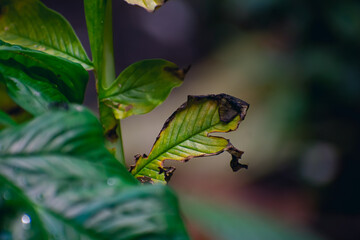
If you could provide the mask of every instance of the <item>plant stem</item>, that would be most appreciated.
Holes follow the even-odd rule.
[[[112,0],[107,0],[105,9],[104,28],[103,57],[101,65],[102,69],[102,75],[100,78],[100,84],[102,89],[107,89],[115,79],[115,67],[114,54],[113,45],[112,12]]]
[[[87,23],[91,48],[94,64],[94,69],[96,80],[96,88],[99,96],[100,95],[109,88],[115,79],[115,66],[113,44],[112,13],[112,0],[92,0],[94,1],[85,0],[84,2],[86,19]],[[119,162],[125,165],[124,153],[121,132],[120,121],[115,118],[111,109],[100,101],[99,102],[100,121],[103,127],[105,136],[107,140],[106,142],[106,146],[113,154]]]
[[[114,53],[113,44],[112,11],[112,0],[107,0],[106,5],[105,15],[104,22],[104,34],[103,57],[103,63],[101,64],[102,68],[102,75],[99,80],[100,86],[99,92],[109,87],[115,79],[115,68]],[[115,133],[117,135],[115,140],[107,142],[108,149],[112,149],[115,150],[114,155],[119,162],[125,165],[125,160],[123,146],[120,120],[113,119],[117,122]],[[113,118],[115,117],[112,115]]]

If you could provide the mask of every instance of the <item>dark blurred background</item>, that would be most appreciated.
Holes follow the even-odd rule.
[[[236,146],[245,152],[242,162],[249,165],[249,170],[233,173],[229,166],[229,156],[225,154],[216,157],[194,159],[187,163],[167,163],[178,167],[170,185],[182,196],[195,196],[220,203],[230,209],[245,209],[290,227],[313,233],[320,238],[345,240],[360,239],[360,162],[358,158],[360,130],[360,2],[353,0],[332,1],[312,0],[171,0],[163,7],[151,14],[140,8],[128,5],[123,0],[113,0],[116,64],[117,73],[129,65],[144,58],[164,58],[184,67],[191,63],[192,67],[183,86],[175,90],[164,104],[149,114],[132,117],[123,121],[123,134],[126,154],[129,164],[133,162],[133,154],[148,153],[165,119],[191,94],[228,93],[249,102],[251,106],[246,119],[236,132],[224,135]],[[71,23],[89,53],[89,49],[82,0],[43,0],[45,4],[64,15]],[[209,225],[195,225],[189,220],[189,228],[194,239],[220,239]],[[97,106],[93,78],[87,91],[86,104],[95,110]],[[271,239],[247,236],[239,230],[238,236],[222,239]]]

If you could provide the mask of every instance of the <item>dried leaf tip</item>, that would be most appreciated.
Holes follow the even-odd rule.
[[[227,150],[232,156],[232,158],[230,162],[230,166],[234,172],[236,172],[241,169],[244,168],[244,169],[248,169],[248,166],[244,164],[239,163],[240,158],[241,160],[242,155],[244,152],[237,149],[229,142],[229,146]]]
[[[248,109],[249,108],[249,104],[244,101],[226,94],[220,94],[218,95],[217,95],[219,99],[219,112],[220,120],[226,123],[228,123],[233,120],[235,116],[240,115],[241,120],[244,120]]]
[[[180,69],[182,68],[172,67],[165,67],[164,70],[172,74],[178,78],[182,80],[184,80],[186,75],[190,69],[191,67],[191,65],[190,65],[185,68]]]
[[[208,99],[217,101],[219,106],[219,116],[221,121],[227,123],[231,122],[238,114],[240,116],[241,120],[244,120],[248,109],[250,105],[246,102],[242,100],[226,94],[222,93],[223,94],[216,94],[218,95],[213,94],[209,95],[197,96],[189,95],[187,104],[190,102],[195,101],[199,101],[204,99]]]

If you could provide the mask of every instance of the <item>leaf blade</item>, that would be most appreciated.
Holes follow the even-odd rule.
[[[97,119],[87,110],[78,106],[70,106],[51,111],[33,120],[27,124],[4,130],[0,133],[0,179],[5,178],[8,184],[12,187],[21,191],[23,196],[33,207],[36,214],[35,218],[40,218],[44,228],[53,239],[153,239],[188,239],[180,217],[176,198],[170,190],[161,186],[141,186],[121,164],[117,162],[105,148],[102,129]]]
[[[175,111],[165,123],[161,131],[154,144],[149,156],[137,157],[136,165],[131,168],[131,173],[137,178],[143,179],[144,177],[154,182],[168,182],[174,170],[173,168],[163,168],[163,162],[167,160],[187,161],[194,157],[212,156],[227,151],[232,155],[231,166],[234,171],[248,167],[238,162],[243,152],[238,150],[231,144],[229,140],[224,138],[210,135],[211,133],[220,132],[228,132],[236,130],[241,121],[245,118],[249,105],[245,102],[225,94],[218,95],[196,96],[189,96],[188,101]]]
[[[164,101],[170,93],[172,89],[181,85],[185,76],[186,70],[181,70],[174,64],[165,60],[159,59],[154,59],[150,60],[145,60],[132,64],[122,72],[114,82],[100,97],[101,102],[113,109],[113,113],[117,119],[123,119],[132,115],[144,114],[149,112]]]
[[[0,110],[0,130],[2,126],[3,127],[9,127],[16,126],[17,124],[11,117],[4,112]]]
[[[5,43],[0,40],[0,73],[7,87],[7,91],[14,101],[21,106],[34,115],[40,114],[47,110],[50,103],[55,102],[70,102],[81,103],[83,100],[86,86],[88,79],[88,73],[79,64],[41,52]]]
[[[42,51],[55,56],[61,57],[80,64],[85,68],[89,70],[92,69],[92,64],[75,33],[68,21],[59,14],[43,5],[39,0],[10,0],[8,1],[2,1],[0,4],[1,11],[0,26],[0,38],[4,41],[14,44],[19,45],[35,50]]]

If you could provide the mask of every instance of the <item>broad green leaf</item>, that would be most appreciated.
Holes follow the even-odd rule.
[[[39,0],[0,0],[0,7],[1,11],[0,16],[0,39],[9,43],[23,46],[28,48],[45,52],[49,54],[65,58],[71,61],[82,64],[85,69],[92,69],[92,64],[88,58],[80,42],[69,23],[59,14],[43,5]]]
[[[244,206],[235,208],[227,207],[220,203],[209,202],[209,200],[203,199],[199,199],[192,197],[181,198],[181,206],[185,216],[191,223],[196,225],[214,240],[220,239],[225,240],[235,240],[239,239],[254,240],[321,240],[323,238],[302,229],[298,229],[292,226],[270,217],[263,214],[246,209]]]
[[[29,240],[46,239],[47,233],[41,224],[37,224],[41,220],[36,218],[37,216],[33,208],[28,202],[24,201],[24,198],[18,193],[17,189],[12,188],[5,184],[0,177],[0,239],[12,240],[13,239]],[[29,218],[31,215],[31,219]],[[30,220],[30,222],[26,221]]]
[[[41,52],[5,43],[0,40],[0,76],[5,83],[8,93],[16,103],[32,114],[37,115],[47,110],[50,103],[57,102],[69,102],[82,103],[85,90],[88,79],[88,74],[84,68],[79,64]]]
[[[4,127],[8,127],[15,126],[17,125],[15,121],[9,116],[4,112],[0,110],[0,130],[4,125]]]
[[[186,70],[181,70],[174,63],[159,59],[154,59],[152,60],[144,60],[133,64],[124,70],[118,77],[109,89],[105,90],[99,97],[101,102],[112,108],[114,114],[117,119],[123,119],[132,115],[144,114],[149,112],[164,101],[170,93],[173,88],[181,85],[185,76]]]
[[[152,12],[157,8],[163,5],[167,0],[124,0],[128,3],[132,5],[137,5],[146,9],[147,11]]]
[[[37,240],[48,239],[95,239],[99,240],[112,239],[188,239],[180,217],[176,198],[168,188],[163,186],[140,185],[123,166],[114,159],[104,146],[102,129],[97,119],[87,110],[78,106],[63,105],[59,108],[52,110],[24,125],[6,129],[0,132],[0,183],[15,192],[27,207],[23,213],[27,215],[25,222],[31,222],[31,226],[41,226],[42,234],[38,236]]]
[[[220,132],[227,132],[236,130],[239,124],[245,117],[249,105],[245,102],[241,100],[225,94],[218,95],[196,96],[189,96],[188,101],[175,111],[165,123],[149,155],[137,156],[136,165],[131,167],[131,173],[141,181],[148,182],[160,182],[164,183],[169,180],[175,168],[163,167],[163,161],[168,160],[187,161],[194,157],[211,156],[227,151],[232,155],[231,166],[234,171],[248,167],[238,162],[243,152],[237,149],[225,138],[210,135],[211,133]]]

